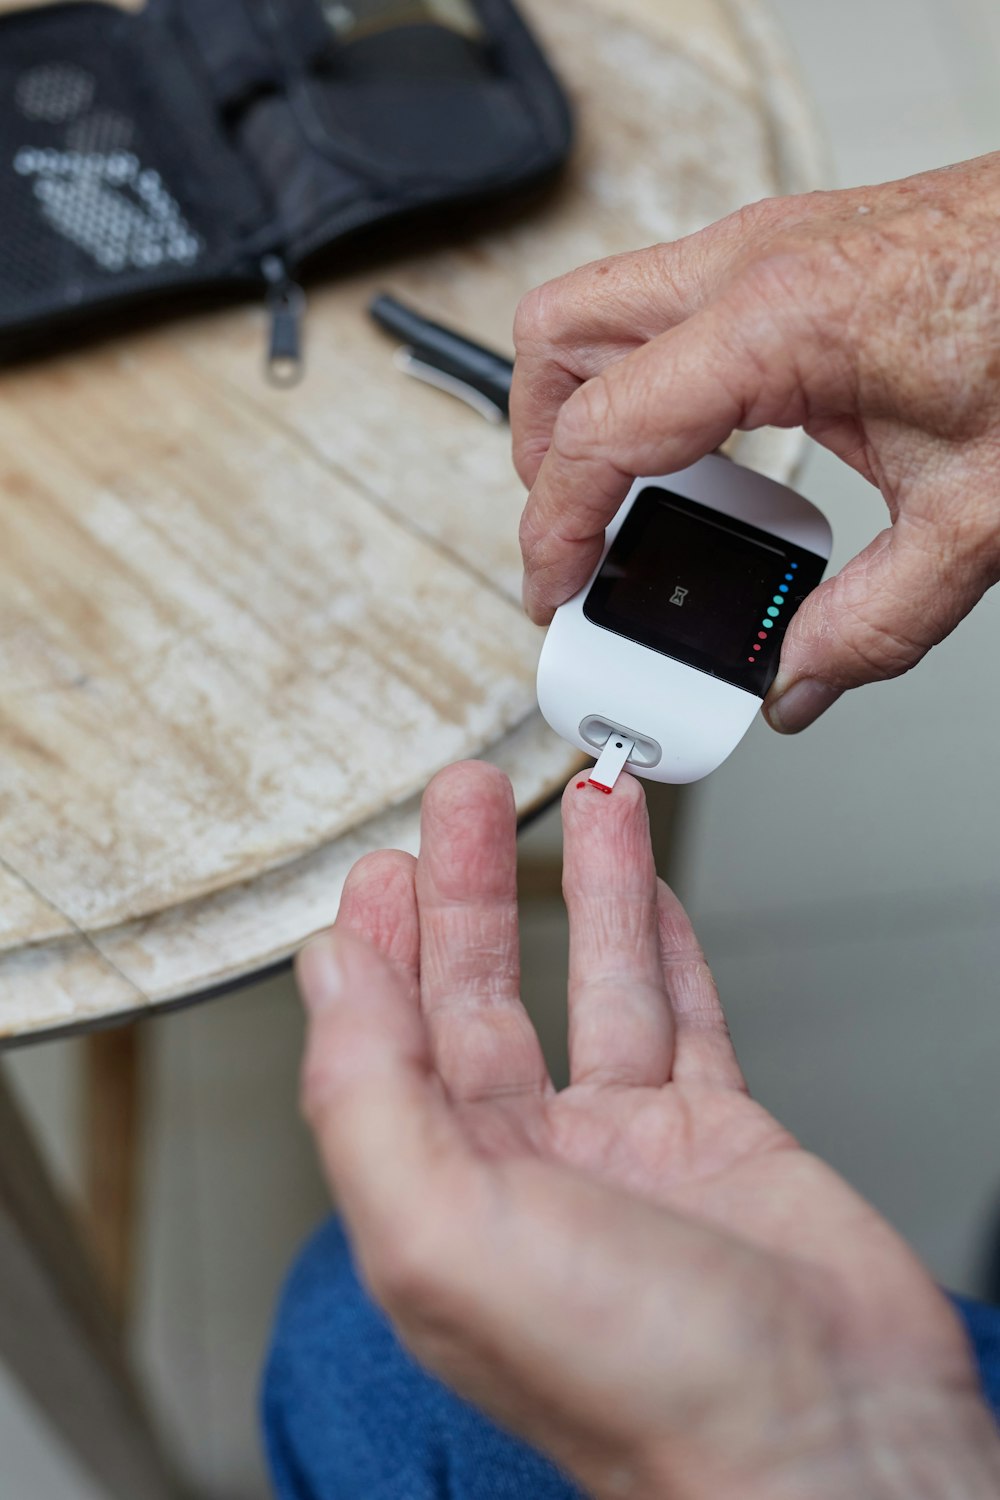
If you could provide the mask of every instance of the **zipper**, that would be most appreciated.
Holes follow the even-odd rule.
[[[287,389],[299,383],[304,372],[302,345],[302,329],[306,300],[304,290],[293,279],[285,262],[279,254],[268,254],[261,259],[260,268],[267,287],[266,297],[270,323],[266,368],[268,382],[274,386]]]

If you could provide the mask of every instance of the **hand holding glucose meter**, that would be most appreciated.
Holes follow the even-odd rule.
[[[678,784],[698,781],[722,763],[746,734],[776,673],[785,631],[796,609],[821,580],[833,544],[829,523],[816,507],[789,488],[714,454],[670,477],[637,479],[608,529],[601,561],[585,588],[557,610],[543,645],[538,674],[538,700],[545,719],[561,737],[600,758],[590,780],[609,792],[623,767],[649,779]]]

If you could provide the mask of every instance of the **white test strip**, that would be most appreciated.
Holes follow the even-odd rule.
[[[589,777],[590,784],[606,792],[611,792],[635,747],[635,742],[613,733],[607,741],[598,760]]]

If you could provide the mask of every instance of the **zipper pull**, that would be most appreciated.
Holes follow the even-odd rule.
[[[284,262],[279,256],[269,255],[262,260],[261,269],[268,286],[267,305],[270,317],[270,334],[266,366],[268,382],[276,387],[287,389],[299,383],[304,371],[301,336],[305,297],[303,290],[291,277]]]

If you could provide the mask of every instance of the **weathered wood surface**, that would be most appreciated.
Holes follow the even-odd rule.
[[[578,105],[581,144],[566,183],[534,214],[458,247],[429,250],[310,290],[307,380],[293,392],[274,392],[261,377],[265,314],[254,304],[162,327],[0,375],[0,1036],[76,1027],[225,984],[283,957],[333,914],[345,870],[361,851],[385,843],[415,846],[417,794],[436,768],[460,756],[487,754],[512,773],[521,808],[535,806],[573,770],[574,754],[545,731],[534,712],[533,675],[540,636],[520,614],[516,524],[523,497],[509,464],[509,438],[460,406],[395,374],[389,346],[363,315],[370,293],[384,284],[443,318],[507,346],[512,310],[526,288],[585,259],[687,232],[758,195],[807,187],[820,173],[811,121],[766,15],[749,0],[534,0],[524,6],[552,51]],[[787,474],[798,439],[773,433],[744,442],[747,461]]]

